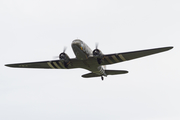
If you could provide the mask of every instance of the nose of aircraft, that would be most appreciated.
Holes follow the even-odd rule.
[[[72,43],[72,45],[71,43],[72,47],[76,46],[80,48],[82,43],[83,42],[79,39],[75,39]]]

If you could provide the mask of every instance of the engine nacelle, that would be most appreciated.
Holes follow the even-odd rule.
[[[93,56],[98,58],[102,58],[103,57],[103,53],[98,49],[95,49],[93,52]]]
[[[60,61],[61,61],[67,69],[68,65],[70,65],[70,60],[69,56],[65,53],[64,52],[60,54],[59,57]]]
[[[98,49],[95,49],[93,52],[93,56],[97,58],[97,62],[100,64],[103,62],[104,56],[102,52]]]

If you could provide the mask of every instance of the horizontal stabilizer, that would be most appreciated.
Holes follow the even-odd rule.
[[[105,70],[105,72],[107,75],[111,75],[124,74],[129,72],[125,70]],[[87,74],[82,75],[82,77],[87,78],[93,77],[97,77],[102,76],[95,73],[89,73]]]
[[[95,73],[89,73],[87,74],[82,75],[82,77],[87,78],[93,77],[97,77],[102,76]]]
[[[129,72],[125,70],[105,70],[105,72],[107,75],[111,75],[124,74]]]

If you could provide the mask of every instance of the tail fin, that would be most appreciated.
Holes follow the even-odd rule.
[[[125,70],[105,70],[105,72],[107,75],[111,75],[124,74],[129,72]],[[97,77],[102,76],[95,73],[89,73],[87,74],[82,75],[82,77],[87,78],[93,77]]]

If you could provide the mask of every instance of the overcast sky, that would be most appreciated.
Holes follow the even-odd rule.
[[[1,0],[0,3],[0,94],[0,120],[180,120],[180,62],[179,52],[180,50],[180,0],[91,0]],[[64,47],[67,47],[66,53],[73,59],[75,56],[71,47],[71,42],[77,38],[83,40],[91,49],[95,49],[95,43],[99,43],[99,48],[104,54],[125,52],[153,48],[169,46],[175,46],[172,50],[158,54],[121,63],[107,66],[107,69],[124,70],[129,70],[128,74],[112,76],[108,76],[103,82],[100,77],[88,79],[82,78],[81,75],[90,72],[83,69],[64,70],[22,69],[5,67],[4,64],[39,61],[52,60],[54,56],[58,56],[62,52]]]

